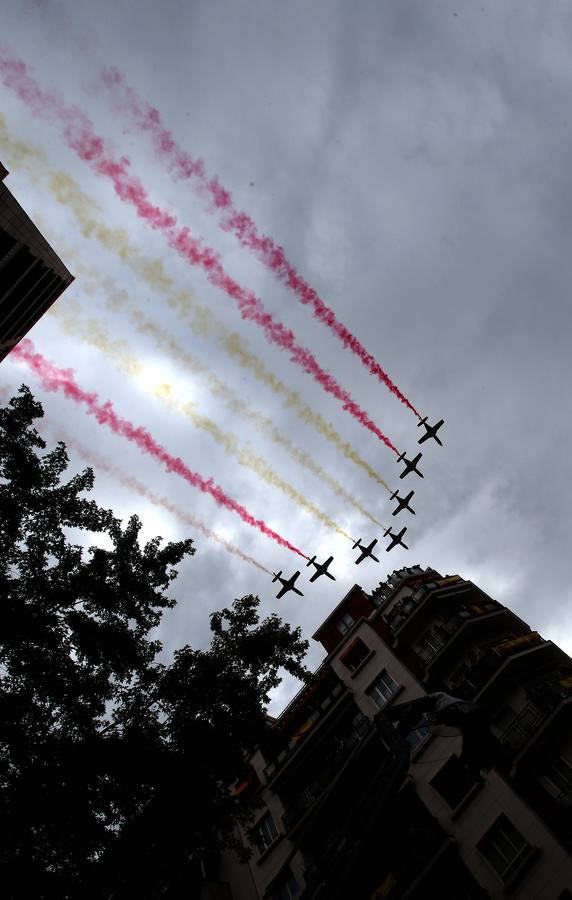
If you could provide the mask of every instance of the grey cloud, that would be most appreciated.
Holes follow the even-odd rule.
[[[408,553],[383,554],[382,565],[354,567],[350,546],[237,465],[212,443],[114,371],[93,352],[64,338],[52,322],[39,324],[33,336],[46,355],[77,369],[78,377],[185,458],[306,550],[334,551],[341,574],[336,584],[307,586],[304,599],[276,601],[268,578],[197,534],[198,551],[173,587],[180,603],[160,629],[166,648],[208,640],[208,612],[249,591],[261,593],[264,613],[276,609],[310,634],[356,579],[369,590],[394,567],[414,561],[470,576],[572,650],[567,557],[572,536],[569,402],[571,325],[569,241],[572,203],[568,179],[572,121],[568,108],[572,76],[571,13],[559,2],[450,4],[408,0],[399,2],[261,4],[252,0],[160,4],[120,1],[96,16],[94,4],[49,1],[31,16],[32,6],[10,6],[4,38],[35,66],[38,75],[88,107],[101,130],[126,152],[155,197],[222,251],[230,271],[261,292],[264,301],[350,390],[401,449],[416,446],[415,419],[352,359],[288,292],[223,234],[186,185],[172,185],[143,139],[126,132],[102,96],[88,99],[80,86],[93,82],[99,61],[124,67],[130,81],[160,109],[180,142],[231,188],[239,204],[287,249],[287,254],[424,413],[446,419],[445,448],[427,447]],[[149,256],[160,256],[181,287],[189,287],[239,331],[266,363],[317,407],[391,484],[398,472],[391,454],[236,314],[229,300],[181,262],[62,147],[55,129],[35,122],[2,91],[11,127],[19,137],[43,145],[53,161],[70,170],[100,203],[110,223],[123,224]],[[384,493],[214,346],[195,337],[165,307],[165,301],[94,244],[80,239],[66,215],[14,168],[8,185],[45,217],[47,231],[76,243],[89,262],[113,274],[153,316],[270,416],[385,521],[389,512]],[[146,460],[105,433],[59,397],[44,397],[51,420],[78,428],[102,453],[121,454],[125,465],[210,525],[229,530],[235,543],[269,567],[293,570],[303,564]],[[272,461],[276,469],[356,536],[374,537],[375,529],[264,438],[226,411],[196,382],[198,405]],[[128,329],[127,320],[100,313],[102,297],[88,302],[79,279],[68,294],[89,307],[171,379],[172,362]],[[118,496],[108,478],[101,480],[97,498],[107,506]],[[121,493],[121,505],[144,510],[150,529],[154,523],[147,504]],[[288,683],[274,699],[277,708],[294,687]],[[13,378],[11,367],[2,366],[1,379]],[[321,651],[314,646],[309,659],[317,664]]]

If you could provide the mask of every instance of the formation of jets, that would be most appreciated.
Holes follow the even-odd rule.
[[[288,592],[292,591],[303,597],[303,593],[294,585],[301,573],[297,571],[288,579],[282,577],[282,571],[273,574],[273,582],[279,581],[282,585],[277,595],[278,600]],[[308,559],[307,567],[314,566],[315,571],[309,579],[310,583],[314,582],[323,574],[332,580],[336,580],[329,570],[329,566],[334,561],[331,555],[321,564],[314,556]],[[398,455],[397,461],[406,464],[399,476],[401,480],[413,472],[423,479],[423,474],[417,467],[422,457],[421,451],[411,459],[407,458],[404,452]],[[418,441],[419,445],[432,438],[442,447],[442,442],[437,433],[444,423],[443,418],[433,425],[428,424],[426,415],[418,423],[418,427],[423,426],[426,431]],[[401,497],[397,490],[390,495],[390,501],[397,500],[397,505],[392,512],[393,517],[406,510],[415,516],[415,511],[410,504],[414,494],[413,490]],[[368,558],[375,562],[380,562],[373,552],[378,542],[376,538],[368,545],[363,545],[359,539],[353,543],[353,549],[359,549],[359,554],[354,564],[358,565]],[[385,550],[388,552],[398,546],[408,549],[403,539],[407,529],[405,525],[399,532],[393,532],[391,527],[385,528],[383,536],[391,538]]]

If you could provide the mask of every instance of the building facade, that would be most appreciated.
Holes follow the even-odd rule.
[[[3,182],[8,172],[0,162],[0,362],[33,326],[49,308],[74,279],[60,259]]]
[[[230,852],[222,858],[217,895],[242,900],[309,898],[365,900],[432,897],[463,898],[505,897],[562,900],[572,897],[572,658],[466,579],[415,566],[395,572],[369,596],[356,584],[314,634],[328,655],[313,676],[270,727],[267,741],[250,758],[250,775],[237,789],[237,794],[256,806],[251,860],[243,865]],[[430,724],[423,717],[404,739],[378,712],[438,690],[478,702],[487,712],[497,747],[494,765],[488,772],[471,772],[459,758],[462,736],[458,729]]]

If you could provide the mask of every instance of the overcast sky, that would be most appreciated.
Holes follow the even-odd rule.
[[[308,554],[334,555],[337,581],[308,583],[302,569],[303,599],[291,594],[277,602],[269,577],[96,468],[96,499],[122,516],[139,513],[147,536],[196,537],[197,554],[183,565],[174,588],[179,606],[166,616],[160,633],[167,650],[208,638],[208,613],[249,592],[260,595],[264,614],[273,611],[302,627],[307,638],[356,580],[369,592],[395,568],[418,563],[471,579],[572,653],[572,615],[570,603],[571,500],[572,192],[569,172],[572,149],[572,10],[558,0],[361,0],[357,2],[250,0],[116,0],[112,3],[0,0],[3,43],[29,64],[38,79],[84,109],[119,154],[126,155],[153,198],[220,252],[224,265],[312,350],[400,449],[416,452],[416,419],[233,237],[224,233],[190,184],[173,181],[146,136],[137,133],[98,87],[102,65],[118,66],[143,98],[157,107],[178,141],[232,192],[237,206],[286,249],[287,257],[371,352],[418,409],[433,419],[445,417],[443,449],[431,442],[423,446],[423,481],[411,475],[399,485],[416,491],[416,517],[404,513],[392,521],[408,525],[409,549],[380,553],[381,563],[354,564],[351,543],[271,486],[152,393],[153,384],[170,383],[175,395],[253,448],[278,474],[355,538],[381,538],[380,529],[209,391],[208,384],[135,329],[125,312],[109,310],[111,282],[305,451],[382,523],[391,519],[387,493],[210,340],[198,337],[168,306],[166,293],[155,292],[112,252],[80,233],[70,211],[55,200],[46,177],[53,169],[69,173],[95,202],[108,225],[124,227],[139,253],[161,261],[179,290],[189,290],[216,313],[280,379],[299,392],[391,486],[398,484],[395,456],[238,314],[231,300],[185,263],[65,147],[57,127],[32,115],[1,85],[0,106],[11,137],[43,151],[32,172],[0,142],[0,157],[11,171],[6,183],[78,277],[57,303],[79,326],[94,317],[139,358],[144,373],[130,378],[91,344],[63,330],[61,316],[46,316],[30,334],[39,350],[59,365],[75,368],[77,379],[155,437]],[[20,366],[6,360],[0,367],[0,389],[27,382],[45,405],[47,439],[70,435],[235,543],[267,568],[292,572],[304,563],[107,431],[61,396],[46,394]],[[278,708],[292,688],[285,684],[274,703]],[[315,645],[307,662],[318,664],[322,650]],[[97,275],[108,277],[105,287],[93,288]],[[85,463],[74,449],[74,469]]]

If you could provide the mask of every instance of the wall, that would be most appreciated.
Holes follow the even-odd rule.
[[[355,701],[363,713],[372,718],[379,709],[365,693],[370,684],[383,669],[387,669],[391,676],[402,688],[397,698],[397,702],[403,702],[421,697],[425,692],[419,681],[411,673],[397,658],[368,622],[364,621],[351,634],[338,649],[336,656],[331,662],[331,666],[344,684],[348,686],[354,696]],[[375,653],[353,674],[339,658],[345,649],[357,636]]]
[[[501,776],[493,770],[486,778],[482,787],[456,819],[452,819],[452,811],[429,782],[444,764],[450,753],[455,752],[455,739],[436,738],[411,770],[419,795],[433,815],[439,819],[447,832],[454,837],[461,857],[476,878],[492,898],[504,898],[506,893],[501,881],[477,849],[477,844],[501,813],[505,814],[531,845],[540,849],[539,854],[511,892],[511,897],[527,900],[557,900],[561,891],[572,884],[572,860],[565,849],[561,847],[539,817],[519,798]]]

